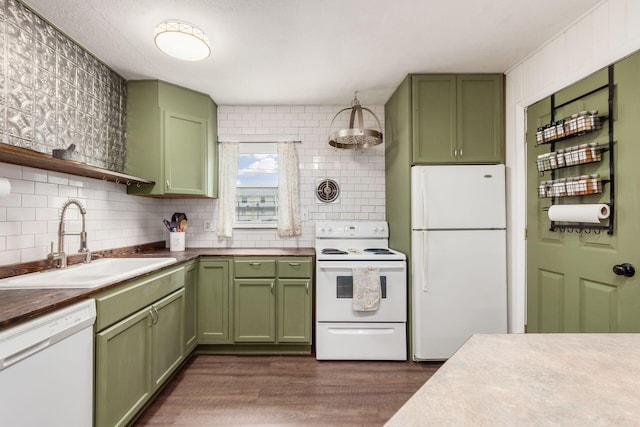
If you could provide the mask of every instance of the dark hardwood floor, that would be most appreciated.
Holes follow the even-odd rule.
[[[316,425],[335,426],[382,426],[439,367],[441,363],[320,361],[310,356],[233,356],[197,355],[190,360],[139,418],[135,426],[233,426],[237,425],[302,426]]]

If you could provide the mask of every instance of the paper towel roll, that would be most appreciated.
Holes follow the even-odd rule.
[[[10,181],[6,178],[0,178],[0,198],[9,196],[9,195],[11,191],[11,185]]]
[[[605,219],[609,217],[609,206],[605,204],[574,204],[572,205],[554,205],[549,208],[548,214],[550,221],[584,222],[582,223],[600,223],[600,219]]]

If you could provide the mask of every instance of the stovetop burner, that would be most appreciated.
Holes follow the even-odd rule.
[[[331,248],[324,248],[326,249],[322,249],[321,252],[322,254],[337,255],[345,255],[349,253],[347,252],[339,249]]]
[[[364,252],[372,253],[376,255],[388,255],[393,254],[393,252],[386,248],[366,248],[368,249],[364,249]]]

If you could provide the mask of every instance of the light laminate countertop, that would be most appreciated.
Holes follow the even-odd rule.
[[[436,372],[388,422],[388,426],[640,426],[640,334],[498,334],[494,335],[475,335]]]

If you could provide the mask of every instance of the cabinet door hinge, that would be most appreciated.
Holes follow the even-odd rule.
[[[528,228],[525,228],[524,237],[526,241],[528,238]]]

